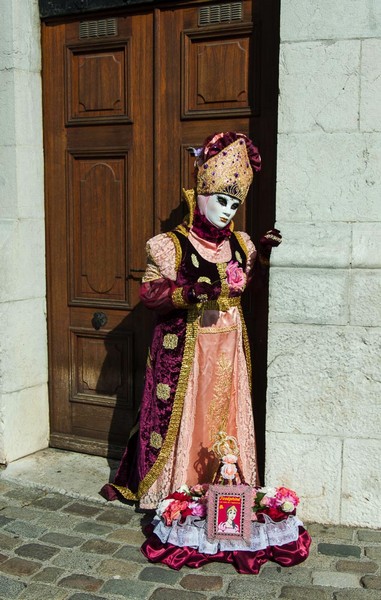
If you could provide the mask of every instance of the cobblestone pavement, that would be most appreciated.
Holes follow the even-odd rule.
[[[240,575],[229,565],[215,563],[197,570],[185,568],[178,572],[165,567],[150,565],[139,551],[144,538],[141,527],[149,518],[128,506],[116,506],[97,502],[74,499],[68,496],[25,487],[0,479],[0,599],[49,600],[119,600],[125,598],[140,600],[214,600],[231,599],[271,600],[279,598],[297,600],[381,600],[381,531],[309,524],[308,528],[314,540],[310,558],[300,566],[287,569],[268,562],[258,575]]]

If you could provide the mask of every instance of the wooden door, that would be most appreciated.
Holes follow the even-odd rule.
[[[185,148],[200,144],[207,135],[216,131],[236,130],[250,134],[260,147],[266,167],[254,187],[254,198],[248,200],[236,225],[257,234],[272,224],[274,206],[278,8],[276,0],[263,3],[249,1],[214,3],[194,0],[151,4],[146,8],[43,24],[43,60],[48,270],[48,305],[51,415],[51,445],[104,455],[117,456],[124,445],[138,409],[153,316],[138,302],[139,280],[145,265],[145,240],[180,223],[184,210],[180,203],[181,187],[193,187],[193,163]],[[248,320],[252,334],[254,355],[260,362],[254,381],[256,412],[263,430],[267,315],[265,291],[258,302],[248,301]]]

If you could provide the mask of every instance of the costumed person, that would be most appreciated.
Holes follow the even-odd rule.
[[[237,438],[240,449],[240,466],[248,484],[257,485],[257,465],[251,393],[251,368],[249,344],[241,307],[241,296],[252,277],[257,251],[247,233],[234,231],[233,219],[238,209],[244,202],[255,173],[260,170],[261,160],[258,150],[249,138],[240,133],[227,132],[211,135],[199,149],[192,149],[196,157],[197,177],[197,190],[183,190],[190,212],[184,223],[169,233],[159,234],[147,242],[148,263],[142,282],[140,296],[143,304],[159,313],[148,358],[144,389],[138,424],[132,431],[127,448],[113,482],[104,486],[101,492],[107,499],[139,500],[141,509],[156,508],[162,499],[185,482],[190,486],[211,482],[220,464],[211,449],[219,430]],[[272,247],[279,244],[281,240],[278,230],[271,230],[262,239],[265,261]]]
[[[185,565],[196,568],[213,561],[232,563],[239,573],[258,573],[262,564],[271,560],[283,566],[294,566],[307,558],[311,539],[295,513],[299,500],[294,491],[284,488],[258,488],[255,440],[250,384],[251,370],[249,345],[241,307],[241,296],[256,270],[267,269],[271,248],[281,242],[279,230],[271,230],[261,238],[258,253],[248,234],[234,231],[233,219],[240,205],[244,202],[255,173],[260,170],[261,160],[257,148],[243,133],[225,132],[209,136],[200,149],[193,149],[197,168],[197,190],[183,191],[190,211],[186,220],[172,231],[155,236],[147,242],[148,265],[142,281],[140,296],[143,304],[159,313],[148,358],[144,390],[138,423],[133,430],[113,483],[106,484],[101,492],[108,500],[123,499],[139,501],[142,509],[156,509],[149,536],[140,549],[150,562],[159,562],[177,570]],[[223,506],[215,502],[217,491],[221,487],[232,496],[243,494],[240,511],[228,501],[226,520],[219,528],[212,523]]]

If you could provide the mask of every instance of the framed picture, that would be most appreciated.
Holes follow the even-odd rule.
[[[252,490],[250,486],[244,485],[233,486],[231,485],[210,485],[208,493],[207,528],[208,538],[214,540],[218,539],[245,540],[247,543],[250,539],[251,531]]]

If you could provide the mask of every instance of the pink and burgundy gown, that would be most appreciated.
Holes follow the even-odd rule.
[[[193,485],[211,481],[218,467],[218,461],[210,450],[219,430],[237,437],[240,450],[240,465],[247,484],[257,485],[256,451],[250,386],[251,374],[250,352],[240,299],[245,287],[251,278],[257,251],[246,232],[233,232],[231,227],[219,231],[196,212],[195,219],[191,228],[181,225],[170,233],[158,235],[147,242],[147,268],[141,285],[141,300],[149,308],[157,311],[158,316],[148,357],[144,389],[138,426],[134,428],[113,483],[105,485],[101,492],[107,499],[139,500],[141,508],[156,508],[160,501],[183,484]],[[183,565],[198,566],[212,560],[232,561],[240,572],[257,573],[261,564],[272,558],[264,552],[221,552],[211,558],[194,550],[163,544],[153,534],[143,546],[143,552],[152,562],[162,562],[176,569]],[[200,304],[189,304],[183,299],[182,287],[196,282],[207,282],[219,289],[218,298]],[[296,565],[309,550],[304,539],[302,550],[291,548],[291,562]],[[233,264],[244,277],[229,283],[226,268]]]

